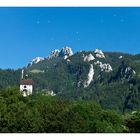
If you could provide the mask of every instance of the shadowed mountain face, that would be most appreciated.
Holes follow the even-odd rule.
[[[103,52],[97,49],[93,51],[86,52],[84,51],[73,54],[72,49],[68,47],[66,47],[61,50],[55,50],[46,58],[37,57],[36,59],[33,59],[25,69],[26,74],[28,74],[30,78],[32,78],[34,82],[34,91],[43,91],[44,93],[48,91],[53,91],[53,93],[61,98],[64,98],[72,100],[94,100],[99,103],[102,107],[124,112],[125,111],[129,111],[137,109],[140,107],[140,55],[133,55],[114,52]],[[14,86],[19,86],[20,75],[21,69],[15,71],[11,70],[0,70],[0,87]]]

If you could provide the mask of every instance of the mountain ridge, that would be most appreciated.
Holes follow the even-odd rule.
[[[24,68],[26,74],[28,74],[30,78],[32,78],[34,82],[34,92],[42,92],[45,94],[49,92],[53,92],[55,96],[57,96],[61,98],[65,98],[71,100],[94,100],[99,103],[102,107],[112,109],[123,112],[132,110],[140,108],[140,55],[133,55],[124,53],[116,52],[104,52],[96,48],[94,51],[81,51],[74,53],[70,47],[65,47],[59,51],[57,50],[53,51],[48,57],[40,59],[42,61],[34,61],[38,63],[33,63]],[[10,86],[19,86],[20,74],[22,69],[14,70],[0,70],[0,87],[2,88]]]

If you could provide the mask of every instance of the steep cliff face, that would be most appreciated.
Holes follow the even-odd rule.
[[[84,85],[84,88],[88,87],[93,80],[94,73],[93,64],[91,64],[89,70],[89,72],[87,76],[87,80],[85,81],[83,85]]]

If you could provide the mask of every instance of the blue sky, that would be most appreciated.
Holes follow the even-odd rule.
[[[35,57],[39,56],[44,57],[48,56],[52,50],[56,49],[60,49],[66,45],[70,46],[74,52],[81,50],[94,50],[97,48],[101,49],[104,51],[114,51],[125,52],[135,54],[140,53],[140,8],[90,8],[47,8],[0,8],[0,68],[14,68],[14,69],[25,66],[31,60]]]

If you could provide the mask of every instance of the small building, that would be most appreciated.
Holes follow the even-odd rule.
[[[22,79],[20,83],[20,90],[23,94],[24,98],[25,97],[32,94],[33,90],[33,83],[32,79]]]
[[[33,90],[33,83],[32,79],[26,78],[28,77],[27,74],[24,80],[23,76],[24,78],[23,74],[24,76],[23,72],[24,74],[24,70],[22,70],[22,75],[20,83],[20,91],[23,95],[25,97],[32,94]]]

